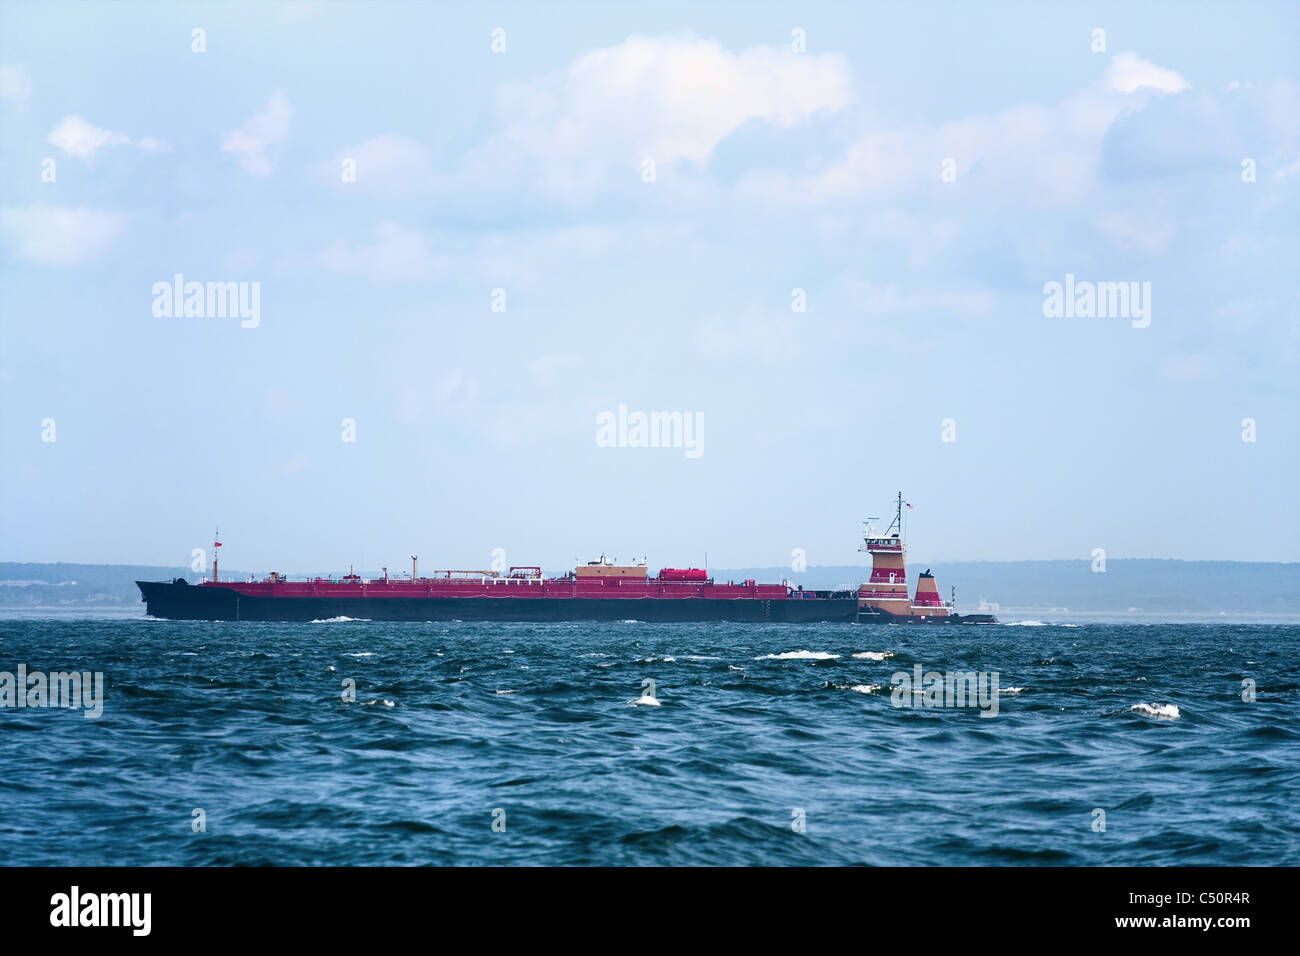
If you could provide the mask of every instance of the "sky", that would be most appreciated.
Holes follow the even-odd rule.
[[[0,7],[0,560],[183,565],[220,525],[226,567],[300,573],[362,567],[482,568],[499,548],[509,563],[559,569],[603,554],[658,566],[746,566],[858,564],[862,518],[889,515],[899,489],[908,502],[909,553],[915,562],[1118,557],[1300,561],[1300,269],[1300,5],[1281,4],[920,3],[916,4],[2,3]],[[681,412],[690,437],[648,448],[615,426],[626,415]],[[1125,283],[1131,302],[1100,297],[1063,315],[1049,306],[1051,284]],[[242,283],[246,313],[227,315],[206,300],[207,283]],[[201,284],[192,314],[173,314],[175,276]]]

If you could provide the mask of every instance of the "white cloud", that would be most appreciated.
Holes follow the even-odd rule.
[[[94,258],[104,252],[125,230],[125,217],[119,213],[82,207],[70,207],[35,204],[26,207],[0,210],[0,227],[9,243],[20,257],[42,265],[76,265]]]
[[[239,129],[225,132],[222,136],[221,151],[233,153],[244,170],[252,175],[269,176],[274,169],[280,153],[289,135],[292,111],[288,98],[276,91],[270,98],[264,111],[250,118]]]
[[[719,143],[747,122],[756,121],[787,127],[843,108],[853,99],[847,60],[838,54],[796,54],[777,48],[759,47],[739,53],[727,52],[717,41],[634,36],[615,46],[586,53],[563,72],[505,89],[500,100],[508,128],[478,149],[470,165],[490,177],[538,175],[549,189],[574,197],[596,190],[612,177],[639,178],[643,158],[654,159],[658,178],[670,177],[674,163],[682,161],[706,164]]]
[[[123,133],[97,127],[79,116],[73,115],[66,118],[55,127],[48,136],[48,142],[68,153],[83,160],[90,160],[99,149],[125,144],[129,142],[129,138]]]
[[[97,127],[80,116],[72,115],[62,120],[49,134],[47,141],[65,152],[86,162],[91,161],[96,153],[101,149],[132,143],[131,139],[124,133]],[[144,152],[164,152],[172,150],[170,145],[154,137],[144,137],[134,144]]]
[[[25,105],[31,93],[32,85],[29,77],[21,68],[13,67],[0,67],[0,100],[10,102],[20,107]]]
[[[781,174],[757,174],[746,179],[741,186],[743,196],[802,204],[810,200],[825,202],[909,189],[931,189],[940,184],[941,163],[950,157],[955,163],[956,181],[942,186],[957,189],[970,178],[978,178],[982,193],[1020,204],[1076,203],[1095,184],[1100,154],[1108,131],[1118,116],[1144,105],[1149,92],[1173,93],[1188,87],[1180,75],[1126,54],[1115,57],[1099,80],[1053,107],[1024,106],[964,118],[933,127],[875,128],[866,131],[849,146],[842,158],[809,177],[792,177]]]
[[[1145,88],[1168,94],[1177,93],[1189,88],[1187,81],[1175,71],[1158,67],[1147,61],[1142,60],[1133,53],[1115,54],[1107,69],[1106,78],[1109,89],[1113,91],[1128,94]]]
[[[155,153],[172,151],[172,147],[169,143],[153,137],[144,137],[136,141],[135,145],[142,151]]]

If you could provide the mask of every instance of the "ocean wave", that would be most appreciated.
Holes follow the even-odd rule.
[[[1136,711],[1142,715],[1161,719],[1172,720],[1179,719],[1181,715],[1180,709],[1176,705],[1168,704],[1155,704],[1139,703],[1130,707],[1129,711]]]
[[[1009,621],[1004,623],[1004,626],[1009,627],[1014,626],[1039,627],[1044,626],[1051,626],[1041,621],[1035,620],[1025,620],[1023,621]]]
[[[1026,687],[1008,687],[1004,688],[999,688],[999,693],[1004,694],[1017,694],[1021,693],[1027,689]]]
[[[361,619],[344,616],[339,616],[326,619],[316,619],[311,621],[312,624],[335,623],[358,622],[370,622],[372,619]]]
[[[762,655],[753,659],[757,660],[772,659],[776,660],[795,659],[817,660],[838,659],[840,655],[827,652],[800,650],[774,654]]]
[[[661,702],[657,699],[653,697],[643,695],[642,697],[628,702],[628,706],[661,706]]]
[[[886,651],[882,652],[867,651],[863,652],[856,652],[852,654],[852,658],[865,659],[876,661],[881,661],[895,656],[895,652]]]

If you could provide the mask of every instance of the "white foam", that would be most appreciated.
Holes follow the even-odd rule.
[[[1169,704],[1160,704],[1154,705],[1143,703],[1133,705],[1130,709],[1146,716],[1162,719],[1172,720],[1179,719],[1181,715],[1179,708],[1175,705]]]
[[[375,652],[359,652],[355,653],[350,653],[346,656],[359,657],[364,657],[375,656]]]
[[[643,623],[645,622],[635,619],[625,619],[627,620],[622,620],[618,623],[627,624],[634,624]]]
[[[873,693],[881,689],[881,685],[873,684],[868,684],[864,685],[860,684],[851,686],[847,689],[857,692],[867,694]]]
[[[661,706],[661,702],[656,698],[649,696],[643,696],[639,698],[628,702],[628,706]]]
[[[852,654],[852,658],[865,659],[876,661],[881,661],[895,656],[894,652],[879,652],[867,651],[865,652],[856,652]]]
[[[775,654],[761,655],[754,660],[773,659],[781,660],[786,659],[798,659],[815,660],[838,659],[840,655],[827,652],[818,652],[806,650],[801,650]]]
[[[1005,626],[1030,626],[1034,627],[1045,626],[1050,626],[1041,621],[1033,620],[1027,620],[1023,621],[1017,621],[1005,622]]]
[[[518,691],[514,689],[499,689],[494,691],[495,694],[506,695],[518,693]]]
[[[316,619],[310,622],[314,624],[331,623],[358,622],[370,622],[370,619],[360,619],[343,616],[339,616],[326,619]]]
[[[713,656],[693,655],[685,655],[686,659],[690,660],[709,661],[716,661],[724,659],[722,658]]]
[[[1021,693],[1027,689],[1026,687],[1009,687],[1005,688],[999,688],[999,693],[1006,694],[1017,694]]]

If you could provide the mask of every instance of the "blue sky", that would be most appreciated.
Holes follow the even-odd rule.
[[[716,4],[712,5],[367,3],[169,4],[0,4],[0,559],[180,564],[221,525],[228,566],[293,572],[374,566],[483,567],[496,547],[513,563],[556,567],[603,552],[665,566],[786,564],[799,547],[812,565],[856,562],[858,522],[905,491],[914,561],[1112,556],[1300,561],[1299,457],[1300,14],[1295,4]],[[1044,315],[1045,283],[1150,282],[1150,322]],[[699,416],[703,450],[598,446],[596,417],[619,407]],[[155,316],[155,283],[258,282],[260,319]]]

